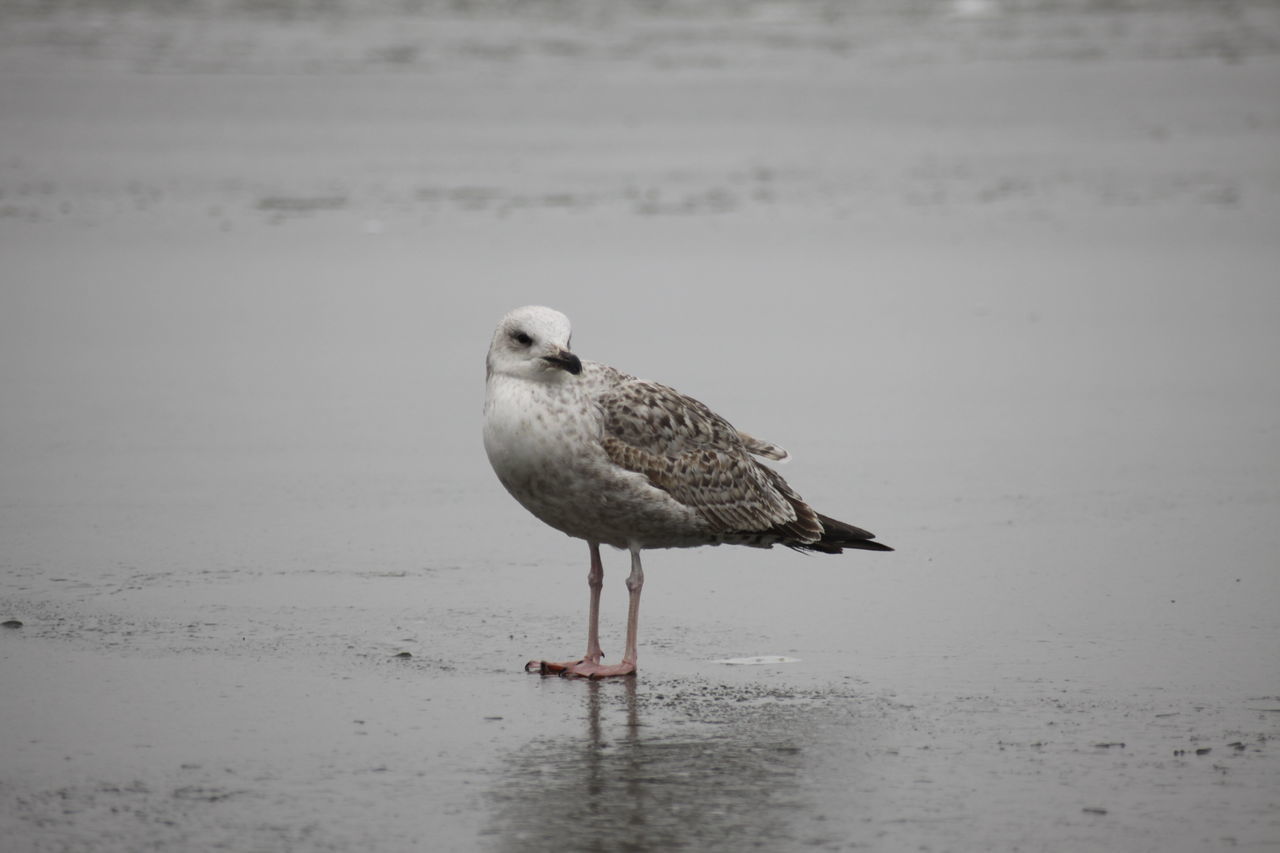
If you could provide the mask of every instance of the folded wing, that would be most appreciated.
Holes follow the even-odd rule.
[[[596,397],[603,416],[603,446],[610,459],[619,466],[645,475],[653,485],[667,492],[673,499],[701,514],[717,533],[731,539],[734,534],[763,534],[777,542],[803,547],[822,538],[824,528],[817,513],[796,494],[778,473],[754,460],[752,453],[779,460],[787,456],[783,449],[740,432],[702,403],[659,383],[630,379]]]

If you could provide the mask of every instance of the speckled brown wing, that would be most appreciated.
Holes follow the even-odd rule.
[[[756,540],[745,544],[804,544],[818,540],[824,531],[816,513],[772,470],[752,459],[752,452],[780,459],[785,456],[784,450],[741,433],[702,403],[661,384],[628,378],[595,398],[603,415],[603,446],[610,459],[619,466],[645,475],[653,484],[684,505],[696,509],[725,540]]]

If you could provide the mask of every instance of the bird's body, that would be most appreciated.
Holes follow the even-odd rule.
[[[638,379],[605,365],[579,359],[568,350],[570,333],[567,317],[549,308],[532,306],[509,312],[497,328],[488,354],[484,441],[489,459],[502,484],[524,507],[548,525],[590,543],[592,606],[587,657],[571,664],[542,664],[543,669],[592,676],[634,673],[635,617],[643,578],[639,555],[642,549],[734,544],[764,547],[779,545],[838,554],[845,548],[888,551],[870,533],[814,512],[775,471],[752,457],[785,459],[786,451],[738,431],[703,404],[663,385]],[[600,666],[596,626],[600,577],[599,544],[629,549],[632,555],[631,600],[627,653],[618,667]]]
[[[706,521],[693,509],[665,496],[641,473],[617,466],[603,444],[605,413],[600,401],[627,378],[607,366],[584,361],[579,375],[560,382],[530,382],[498,375],[489,380],[486,409],[485,446],[494,469],[504,486],[526,508],[545,523],[569,535],[622,548],[636,541],[643,548],[683,547],[709,543],[713,533]]]

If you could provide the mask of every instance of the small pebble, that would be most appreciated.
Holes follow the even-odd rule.
[[[1085,813],[1101,815],[1105,815],[1109,812],[1107,809],[1098,807],[1085,807],[1081,810]]]
[[[407,659],[412,657],[411,653],[407,651],[402,651],[395,655],[394,657],[402,659]]]
[[[0,624],[0,627],[11,629],[17,629],[23,627],[24,623],[16,619],[10,619]]]

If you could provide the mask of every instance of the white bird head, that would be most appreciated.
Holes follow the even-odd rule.
[[[563,378],[565,373],[576,375],[583,369],[580,359],[569,350],[571,333],[569,320],[564,314],[545,306],[525,306],[511,311],[505,315],[496,328],[486,360],[487,375],[492,376],[496,374],[542,381],[553,381]]]

